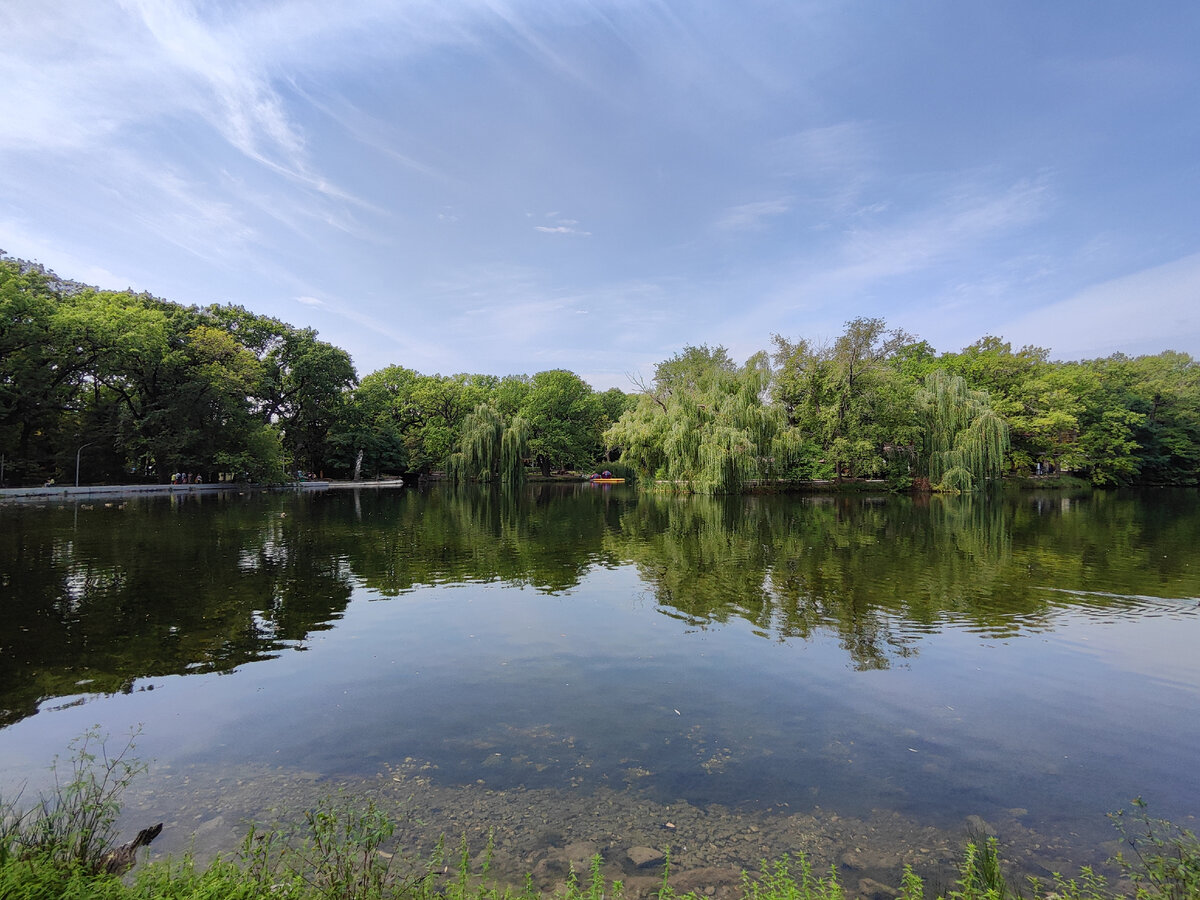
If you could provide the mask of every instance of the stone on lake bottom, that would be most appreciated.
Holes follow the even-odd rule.
[[[630,847],[626,852],[626,858],[637,868],[647,868],[661,864],[666,860],[663,852],[648,847],[640,846]]]

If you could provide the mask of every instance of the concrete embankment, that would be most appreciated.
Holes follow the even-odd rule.
[[[101,496],[128,496],[189,494],[278,490],[323,490],[331,487],[328,481],[310,481],[274,486],[256,484],[225,482],[194,484],[142,484],[69,486],[57,485],[0,489],[0,500],[53,500],[76,499]]]

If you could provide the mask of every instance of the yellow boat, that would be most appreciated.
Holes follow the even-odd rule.
[[[626,479],[622,477],[612,477],[606,478],[602,477],[590,478],[590,482],[594,484],[617,484],[624,483]]]

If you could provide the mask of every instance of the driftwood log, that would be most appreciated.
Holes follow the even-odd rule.
[[[136,863],[137,851],[143,846],[148,846],[161,832],[163,828],[163,822],[156,825],[140,830],[134,839],[104,854],[101,858],[99,866],[100,871],[115,875],[122,875]]]

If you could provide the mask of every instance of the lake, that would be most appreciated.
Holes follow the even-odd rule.
[[[1030,492],[993,497],[803,495],[714,498],[647,495],[622,486],[536,484],[518,490],[406,489],[162,497],[0,507],[0,787],[44,784],[49,761],[95,722],[119,745],[138,726],[137,754],[152,764],[130,795],[129,826],[167,820],[160,848],[233,849],[246,821],[285,819],[338,789],[389,804],[406,820],[400,836],[422,851],[442,832],[479,844],[492,827],[502,871],[533,871],[548,884],[585,850],[602,851],[613,873],[639,877],[623,848],[672,845],[674,866],[717,872],[797,849],[848,874],[896,880],[900,861],[943,872],[971,829],[995,832],[1013,863],[1033,875],[1105,860],[1116,836],[1104,815],[1143,795],[1154,814],[1188,823],[1200,806],[1200,509],[1196,491],[1074,494]]]

